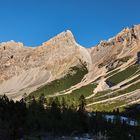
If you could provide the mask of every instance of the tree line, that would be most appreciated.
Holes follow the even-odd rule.
[[[118,117],[116,117],[115,123],[108,121],[103,117],[103,113],[99,112],[95,112],[94,117],[90,117],[87,112],[85,108],[86,108],[86,102],[85,98],[82,94],[79,99],[79,103],[78,108],[72,105],[68,106],[64,98],[60,102],[57,97],[48,99],[47,100],[43,94],[37,99],[33,96],[27,101],[25,97],[19,101],[14,102],[14,101],[9,99],[6,95],[0,97],[0,140],[16,140],[35,133],[44,132],[49,133],[52,135],[79,135],[84,133],[88,133],[96,135],[100,132],[103,135],[107,136],[108,140],[140,140],[140,130],[139,126],[135,127],[127,125],[124,121],[123,125]],[[119,117],[119,112],[118,115]]]

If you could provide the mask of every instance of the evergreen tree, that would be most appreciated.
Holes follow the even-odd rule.
[[[67,109],[67,105],[64,97],[63,96],[61,105],[62,109],[63,114]]]
[[[55,98],[52,102],[51,106],[51,110],[52,116],[53,118],[60,119],[61,117],[60,103],[58,99],[59,98]]]
[[[42,93],[39,98],[38,102],[43,105],[45,104],[46,99],[44,93]]]
[[[86,101],[84,95],[81,95],[79,99],[79,111],[84,112],[85,110],[86,105]]]

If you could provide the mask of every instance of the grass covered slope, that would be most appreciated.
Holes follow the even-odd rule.
[[[121,69],[116,69],[118,70],[115,70],[107,74],[105,77],[106,78],[112,75],[113,75],[119,71]]]
[[[140,79],[140,75],[137,76],[137,77],[129,81],[122,85],[120,86],[123,87],[137,81]]]
[[[121,112],[122,110],[123,112],[123,108],[120,108],[118,107],[125,104],[125,101],[121,101],[123,100],[119,101],[118,100],[110,103],[109,102],[105,103],[96,104],[92,106],[88,107],[87,108],[92,111],[108,112],[113,112],[113,110],[119,108]]]
[[[126,95],[124,94],[132,92],[138,89],[140,89],[140,82],[136,82],[138,83],[133,84],[126,88],[122,90],[116,91],[115,91],[111,94],[106,94],[112,91],[103,91],[100,93],[103,93],[104,92],[104,96],[102,96],[103,94],[100,94],[100,96],[97,96],[97,99],[96,96],[88,101],[92,102],[90,101],[94,102],[101,101],[115,97],[122,95]]]
[[[36,98],[40,97],[43,93],[46,97],[48,102],[50,102],[56,98],[59,102],[63,104],[63,101],[67,102],[67,105],[70,106],[78,107],[78,105],[79,99],[81,95],[84,95],[84,97],[87,97],[93,94],[94,89],[97,87],[97,82],[95,82],[95,81],[83,86],[78,89],[74,90],[70,93],[65,93],[68,92],[70,87],[80,83],[83,78],[88,72],[86,65],[79,65],[70,68],[68,74],[61,78],[62,79],[57,79],[51,82],[46,85],[39,88],[35,91],[30,94],[30,96],[34,96]],[[121,89],[116,89],[112,90],[110,89],[106,90],[96,93],[94,97],[87,99],[86,100],[87,105],[92,104],[87,108],[90,110],[96,111],[94,110],[103,111],[112,111],[117,108],[117,107],[122,106],[128,103],[128,98],[126,94],[132,92],[131,94],[133,95],[137,89],[140,89],[140,84],[139,80],[140,76],[138,75],[137,77],[125,83],[126,84],[121,87],[128,85],[128,87]],[[139,71],[140,65],[138,64],[134,64],[130,66],[121,71],[118,69],[110,72],[103,78],[107,78],[106,83],[107,81],[111,82],[113,86],[118,84],[123,81],[132,77]],[[132,84],[133,82],[135,82],[138,81],[137,83]],[[47,96],[49,95],[56,95],[54,96]],[[58,93],[60,94],[55,94]]]
[[[97,110],[98,111],[112,111],[117,108],[121,108],[119,109],[123,110],[123,108],[122,106],[125,106],[130,103],[139,99],[139,97],[138,93],[137,93],[140,88],[140,84],[139,79],[140,79],[140,75],[139,75],[131,80],[127,80],[129,81],[127,82],[122,85],[121,85],[120,89],[108,90],[99,92],[93,97],[87,100],[87,104],[91,104],[92,105],[88,106],[88,109],[93,111]],[[138,73],[140,69],[140,65],[138,64],[134,64],[121,71],[115,70],[112,72],[106,75],[105,77],[107,77],[106,82],[110,82],[112,85],[113,86],[118,84],[121,82],[134,76],[136,76],[136,72],[138,74]],[[126,86],[128,87],[125,87]]]
[[[46,95],[44,96],[49,95],[53,95],[55,93],[60,92],[69,88],[74,85],[78,84],[88,72],[88,71],[85,65],[81,65],[79,66],[75,66],[70,68],[69,73],[62,78],[61,79],[57,79],[51,82],[44,86],[39,88],[35,91],[30,94],[30,96],[33,96],[38,97],[42,94]]]
[[[109,100],[103,103],[97,103],[96,105],[96,102],[100,101],[104,101],[104,100],[113,98],[114,97],[118,97],[121,95],[125,95],[126,94],[134,91],[140,89],[140,82],[136,82],[138,83],[133,84],[126,88],[122,90],[118,91],[115,92],[115,90],[112,94],[108,95],[105,95],[111,91],[106,92],[104,96],[101,96],[104,94],[99,94],[99,97],[98,98],[94,97],[96,98],[91,98],[91,99],[86,101],[89,103],[94,103],[95,101],[95,104],[90,106],[89,108],[92,110],[103,111],[112,111],[120,106],[125,105],[126,103],[131,101],[127,95],[121,98],[121,101],[119,97],[118,100],[117,98],[113,100]],[[132,95],[134,94],[133,92]],[[133,96],[132,97],[133,99]]]
[[[124,70],[119,72],[116,74],[108,78],[107,78],[106,82],[108,83],[108,82],[112,84],[112,86],[116,85],[121,82],[133,75],[137,70],[139,70],[140,65],[136,64],[138,65],[134,65],[130,66]]]
[[[83,96],[86,97],[92,94],[93,94],[94,89],[97,87],[97,84],[93,83],[90,83],[90,84],[83,86],[80,88],[73,91],[69,94],[67,94],[60,96],[56,97],[58,98],[60,102],[64,99],[67,103],[69,106],[74,105],[74,106],[78,106],[79,99],[81,95],[85,95]]]

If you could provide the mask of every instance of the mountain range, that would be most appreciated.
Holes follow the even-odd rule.
[[[119,33],[113,37],[107,40],[100,41],[97,45],[90,48],[85,48],[78,44],[75,39],[72,33],[68,30],[61,33],[39,46],[35,48],[31,47],[27,47],[23,45],[23,43],[13,41],[5,42],[0,43],[0,95],[6,94],[10,98],[14,100],[19,100],[23,98],[28,98],[34,96],[37,98],[42,94],[49,98],[52,97],[58,97],[61,101],[63,96],[68,103],[71,98],[73,100],[73,104],[76,104],[76,100],[81,96],[79,95],[84,95],[86,99],[87,103],[87,109],[92,110],[108,111],[112,110],[116,108],[123,108],[133,104],[140,103],[140,71],[140,25],[135,25],[131,28],[125,28]]]

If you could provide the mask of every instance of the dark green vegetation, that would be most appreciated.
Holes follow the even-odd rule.
[[[86,97],[92,94],[93,94],[93,90],[95,89],[97,85],[92,83],[90,84],[89,84],[73,91],[72,92],[72,93],[64,95],[58,96],[57,97],[60,102],[61,102],[63,98],[64,98],[67,103],[69,106],[74,105],[76,108],[78,106],[78,102],[81,95],[84,95]]]
[[[93,97],[97,98],[101,96],[105,96],[104,95],[109,93],[113,90],[108,89],[108,90],[101,91],[94,95],[96,96]]]
[[[124,93],[128,93],[134,91],[138,89],[140,89],[140,82],[138,82],[136,83],[131,85],[125,89],[120,91],[117,92]]]
[[[121,87],[128,85],[137,81],[140,79],[140,75],[138,76],[137,77],[133,79],[128,82],[124,83],[126,84],[121,85]]]
[[[133,75],[137,70],[139,70],[140,65],[136,64],[138,65],[134,65],[130,66],[124,70],[119,72],[116,74],[108,78],[107,78],[106,82],[110,82],[113,86],[119,83]]]
[[[72,135],[79,136],[84,133],[88,133],[93,135],[91,136],[95,136],[100,133],[108,138],[108,140],[140,140],[140,130],[139,126],[132,126],[128,125],[124,120],[123,123],[120,119],[120,115],[118,110],[111,114],[117,115],[116,116],[112,123],[111,120],[107,120],[104,116],[106,113],[95,112],[88,115],[85,109],[86,101],[83,95],[80,95],[78,109],[73,106],[68,106],[64,98],[61,104],[55,97],[50,101],[47,100],[43,94],[42,94],[37,101],[33,96],[27,105],[24,99],[18,102],[14,102],[8,99],[5,95],[0,98],[0,140],[14,140],[23,139],[28,137],[32,137],[32,139],[36,139],[41,140],[43,135],[47,138],[47,135],[56,136],[62,136],[66,135],[70,136]],[[129,115],[131,115],[131,111],[130,113]]]
[[[123,95],[130,92],[134,91],[138,89],[140,89],[140,82],[138,82],[138,83],[130,85],[130,86],[122,90],[116,91],[115,93],[115,91],[111,94],[107,94],[111,91],[103,91],[104,95],[102,95],[102,91],[101,94],[102,96],[98,96],[96,99],[96,97],[89,100],[87,101],[90,102],[95,102],[100,101],[111,98],[116,97],[120,95]]]
[[[87,100],[88,103],[92,103],[105,100],[108,99],[122,95],[126,95],[124,94],[132,92],[138,89],[140,89],[140,82],[138,82],[134,84],[133,83],[139,80],[140,78],[140,76],[137,76],[137,77],[122,85],[120,86],[122,87],[131,84],[133,84],[124,89],[118,91],[114,90],[113,91],[109,90],[100,92],[97,93],[94,97]],[[109,84],[115,85],[123,81],[124,80],[133,76],[139,71],[140,66],[139,64],[135,64],[130,66],[124,70],[120,72],[117,71],[119,70],[116,70],[106,75],[106,77],[110,76],[112,77],[107,78],[106,82],[110,82]],[[107,111],[114,111],[112,110],[118,107],[126,104],[127,103],[127,99],[121,101],[116,99],[112,102],[109,101],[104,103],[96,104],[92,105],[90,109],[90,110]],[[119,108],[123,111],[124,108]],[[113,92],[110,94],[108,93]]]
[[[134,104],[136,105],[132,105],[125,108],[125,114],[129,117],[133,117],[131,118],[135,117],[136,120],[137,118],[140,124],[140,104]]]
[[[94,106],[90,106],[90,110],[95,111],[105,112],[103,111],[108,112],[113,112],[113,110],[119,108],[120,109],[121,113],[124,109],[125,108],[121,108],[121,109],[118,107],[125,104],[125,101],[120,100],[116,100],[112,102],[108,102],[92,105]]]
[[[115,70],[109,73],[105,76],[105,78],[110,76],[118,72],[120,69],[116,69],[118,70]]]
[[[140,89],[140,82],[136,82],[138,83],[133,84],[128,87],[124,89],[119,91],[115,91],[111,94],[108,94],[113,91],[104,91],[97,93],[98,94],[93,97],[95,98],[91,98],[86,101],[89,103],[93,103],[98,101],[102,101],[106,99],[108,99],[119,96],[120,95],[125,95],[127,93],[132,92],[138,89]],[[104,111],[109,112],[107,111],[112,111],[117,108],[121,108],[119,109],[123,111],[125,109],[121,107],[122,108],[118,107],[124,105],[127,103],[127,99],[123,100],[117,100],[116,98],[116,100],[104,102],[104,103],[95,104],[89,107],[90,110],[94,111],[98,110],[96,111]]]
[[[95,89],[97,85],[92,83],[91,84],[84,86],[78,89],[74,90],[69,94],[67,94],[55,97],[60,101],[58,102],[62,102],[63,100],[64,99],[67,103],[69,106],[73,106],[72,105],[77,108],[78,106],[79,99],[81,95],[84,95],[86,97],[92,94],[93,94],[93,90]],[[50,100],[52,98],[53,100],[53,97],[50,97]]]
[[[103,91],[96,93],[94,97],[87,99],[87,103],[91,103],[97,101],[98,101],[99,98],[99,101],[102,96],[104,96],[102,97],[107,96],[105,95],[111,92],[111,90],[106,90],[104,91]]]
[[[57,79],[53,81],[42,87],[41,87],[35,91],[30,94],[30,96],[32,96],[39,97],[42,93],[46,96],[47,95],[53,95],[55,93],[60,92],[67,89],[76,84],[80,82],[84,76],[86,74],[87,74],[88,71],[85,65],[83,64],[84,65],[72,67],[69,71],[69,73],[62,78],[61,79]]]

